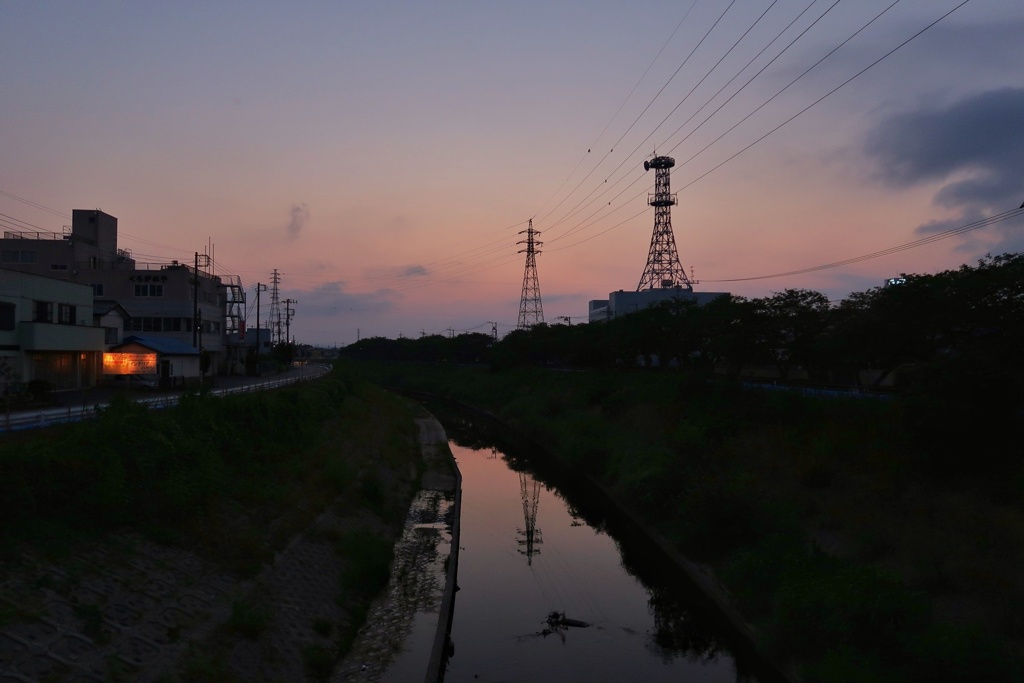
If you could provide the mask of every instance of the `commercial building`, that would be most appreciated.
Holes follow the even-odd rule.
[[[208,366],[211,371],[231,371],[242,356],[240,348],[228,346],[226,341],[230,333],[245,323],[239,314],[244,296],[237,278],[227,284],[204,269],[208,260],[197,255],[194,263],[145,263],[135,261],[130,250],[118,248],[118,219],[99,210],[73,210],[71,227],[62,233],[18,231],[5,231],[0,242],[0,269],[22,272],[85,285],[109,321],[121,315],[120,330],[116,321],[108,326],[108,344],[117,343],[121,335],[142,334],[151,339],[164,339],[189,346],[209,357]]]
[[[630,291],[620,290],[609,293],[609,298],[605,300],[590,300],[588,307],[588,318],[590,322],[606,321],[632,313],[662,302],[676,299],[695,302],[699,305],[703,305],[718,297],[727,294],[719,292],[694,292],[692,288],[682,287],[647,288],[640,291]]]

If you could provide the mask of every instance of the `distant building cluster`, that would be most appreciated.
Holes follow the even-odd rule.
[[[588,320],[592,322],[608,321],[671,300],[691,301],[701,306],[726,293],[694,292],[692,287],[697,282],[687,275],[681,264],[671,223],[671,207],[677,204],[677,197],[670,191],[670,171],[675,165],[674,159],[667,156],[655,156],[644,164],[645,170],[656,169],[655,192],[649,195],[648,203],[655,208],[655,219],[647,262],[636,291],[619,290],[608,294],[608,299],[589,301]]]
[[[690,301],[703,305],[718,297],[727,294],[718,292],[694,292],[691,288],[676,286],[654,288],[637,291],[628,291],[620,290],[609,293],[608,299],[589,301],[588,318],[590,322],[608,321],[663,302],[674,300]]]
[[[247,354],[260,338],[261,353],[269,348],[269,336],[245,332],[244,294],[238,277],[221,278],[209,272],[208,259],[197,256],[194,263],[139,263],[128,250],[118,248],[117,218],[98,210],[73,210],[72,225],[64,233],[5,231],[0,242],[0,395],[16,384],[40,381],[56,389],[85,388],[116,379],[137,378],[167,387],[197,380],[205,373],[243,372]]]

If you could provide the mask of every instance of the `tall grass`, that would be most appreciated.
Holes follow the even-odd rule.
[[[201,392],[185,394],[177,407],[157,411],[122,397],[114,400],[93,420],[29,435],[4,435],[0,451],[0,551],[10,555],[21,542],[43,543],[46,538],[99,533],[126,525],[182,531],[204,516],[213,515],[227,503],[247,505],[286,504],[303,499],[298,490],[312,478],[321,487],[333,488],[346,484],[345,465],[317,449],[327,417],[338,411],[350,391],[341,377],[336,376],[292,389],[220,398]]]

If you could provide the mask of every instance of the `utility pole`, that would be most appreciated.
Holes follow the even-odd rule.
[[[492,327],[492,337],[495,342],[498,340],[498,336],[497,327],[498,323],[489,321],[488,322]]]
[[[277,269],[273,269],[271,283],[271,293],[270,324],[272,332],[272,340],[275,344],[280,342],[281,320],[279,293],[280,276]]]
[[[267,290],[267,285],[261,283],[257,283],[256,288],[256,311],[257,317],[256,340],[256,356],[257,374],[261,376],[261,369],[260,358],[262,346],[260,324],[260,293]]]
[[[209,255],[195,252],[195,257],[192,283],[193,287],[193,347],[200,348],[200,328],[201,322],[199,304],[199,268],[201,264],[201,256],[203,261],[202,266],[209,267]]]
[[[285,307],[286,329],[286,337],[285,341],[287,345],[291,343],[290,332],[290,322],[295,312],[294,308],[291,307],[292,304],[298,304],[297,300],[289,299],[282,300]]]

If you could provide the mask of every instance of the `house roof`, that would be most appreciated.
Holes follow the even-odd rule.
[[[163,337],[153,337],[133,335],[125,338],[121,345],[134,344],[142,345],[159,353],[171,355],[199,355],[199,350],[187,343],[174,339]]]
[[[93,303],[93,312],[94,316],[102,316],[116,310],[119,310],[123,317],[130,317],[126,310],[119,302],[112,300],[107,300],[95,299]]]

